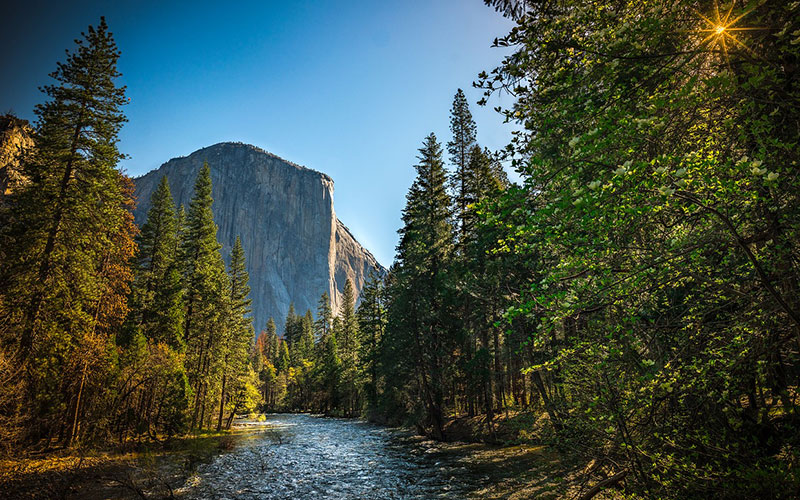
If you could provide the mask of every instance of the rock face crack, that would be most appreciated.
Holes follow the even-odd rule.
[[[185,157],[171,159],[155,170],[135,179],[137,204],[134,214],[136,223],[141,226],[150,207],[150,197],[163,176],[167,177],[177,206],[183,205],[188,208],[197,174],[206,160],[211,169],[214,219],[218,227],[217,238],[223,246],[222,253],[227,262],[237,234],[242,238],[250,280],[254,327],[256,332],[263,330],[269,317],[273,317],[280,329],[292,301],[299,315],[310,309],[315,312],[321,293],[328,292],[335,312],[340,308],[346,278],[351,279],[358,294],[370,272],[385,273],[384,269],[336,217],[333,204],[333,180],[325,174],[292,163],[251,145],[226,142],[203,148]]]

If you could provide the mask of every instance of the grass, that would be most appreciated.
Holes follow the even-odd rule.
[[[38,456],[7,458],[0,460],[0,490],[5,498],[35,499],[66,498],[98,499],[105,498],[169,498],[173,496],[173,490],[182,484],[201,464],[210,462],[216,455],[232,450],[243,439],[253,432],[235,429],[230,431],[200,431],[183,437],[154,441],[130,441],[111,447],[100,449],[74,449],[59,450]]]

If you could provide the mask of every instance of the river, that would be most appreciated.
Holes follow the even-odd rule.
[[[459,448],[426,441],[401,430],[389,429],[360,421],[318,417],[302,414],[267,415],[264,422],[246,421],[239,424],[251,429],[232,451],[217,456],[209,463],[200,465],[195,472],[176,493],[185,498],[276,499],[395,499],[464,498],[490,480],[489,476],[471,467],[470,455]]]

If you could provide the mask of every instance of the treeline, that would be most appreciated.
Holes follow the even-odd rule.
[[[508,292],[508,285],[498,278],[506,275],[500,266],[513,264],[486,256],[495,240],[482,229],[479,206],[500,196],[510,184],[496,156],[476,144],[476,127],[463,91],[457,91],[451,112],[452,138],[447,144],[452,171],[446,172],[442,148],[432,133],[419,151],[418,175],[408,194],[397,259],[387,276],[371,275],[361,293],[357,310],[351,281],[345,283],[341,311],[334,317],[327,294],[322,295],[315,318],[311,311],[299,316],[291,307],[281,337],[272,318],[257,340],[256,364],[260,376],[262,395],[268,410],[299,410],[346,416],[365,416],[373,420],[414,425],[438,439],[444,439],[444,419],[457,415],[491,415],[503,408],[528,407],[532,396],[532,381],[519,371],[533,360],[516,355],[522,332],[510,335],[500,324],[505,304],[498,295]]]
[[[797,3],[627,2],[583,2],[487,1],[517,21],[512,32],[495,43],[513,50],[500,67],[481,75],[477,85],[489,95],[508,91],[514,103],[501,113],[520,126],[505,154],[521,177],[519,185],[506,186],[473,144],[472,125],[456,97],[447,148],[451,169],[446,173],[439,143],[431,134],[420,149],[417,177],[408,194],[396,260],[386,281],[385,306],[387,325],[378,352],[377,411],[386,418],[411,420],[432,436],[447,439],[445,423],[452,416],[484,413],[489,426],[501,408],[529,409],[539,424],[527,431],[554,445],[575,468],[575,493],[589,498],[608,486],[651,498],[790,498],[800,495],[798,385],[800,374],[800,82],[800,28]]]
[[[176,211],[167,179],[163,177],[151,200],[151,207],[137,239],[138,249],[134,263],[134,276],[128,316],[115,342],[126,360],[122,368],[122,383],[118,390],[127,396],[121,401],[123,414],[114,428],[122,440],[130,430],[172,434],[203,428],[228,429],[237,413],[254,411],[260,403],[256,375],[250,362],[254,336],[250,314],[248,276],[241,239],[237,237],[232,249],[227,273],[216,236],[217,228],[213,220],[210,169],[205,163],[198,175],[188,212],[182,206]]]
[[[257,338],[253,364],[259,376],[264,407],[267,411],[307,411],[349,417],[362,416],[374,404],[376,393],[375,385],[377,378],[374,359],[385,322],[383,309],[381,305],[382,281],[380,276],[372,274],[362,290],[360,306],[355,310],[356,298],[352,282],[346,279],[343,291],[341,311],[334,316],[328,294],[322,293],[315,318],[310,310],[299,316],[291,304],[281,336],[272,317]]]
[[[528,407],[534,394],[531,378],[519,371],[534,360],[516,354],[524,332],[509,333],[500,323],[507,303],[501,299],[514,285],[504,280],[510,273],[522,271],[515,263],[487,254],[497,240],[485,228],[479,207],[502,196],[510,182],[495,155],[477,145],[476,128],[465,94],[459,88],[451,108],[451,139],[447,144],[451,169],[446,171],[442,148],[433,134],[426,138],[419,154],[416,180],[409,190],[396,262],[386,276],[372,275],[364,285],[357,310],[351,281],[346,281],[340,314],[333,316],[327,294],[322,295],[315,318],[311,311],[299,316],[291,307],[281,337],[272,318],[257,340],[256,365],[267,410],[305,410],[345,416],[362,416],[391,423],[411,423],[439,439],[444,439],[444,419],[458,415],[492,415],[503,408]]]
[[[153,196],[149,217],[139,233],[133,222],[133,182],[116,167],[123,155],[117,150],[118,134],[125,118],[120,108],[127,103],[124,87],[116,86],[119,52],[104,20],[90,28],[52,75],[56,83],[42,88],[49,100],[35,108],[37,120],[33,134],[33,146],[22,151],[12,192],[3,194],[0,218],[0,433],[6,452],[33,445],[43,448],[93,440],[158,438],[195,429],[228,427],[235,413],[254,409],[260,402],[256,376],[250,361],[253,333],[249,318],[249,288],[241,242],[237,239],[226,271],[212,216],[211,182],[207,165],[200,173],[189,210],[176,210],[165,178]]]

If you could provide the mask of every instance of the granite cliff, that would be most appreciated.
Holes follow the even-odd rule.
[[[29,123],[10,114],[0,116],[0,204],[7,194],[27,181],[20,171],[20,157],[34,146],[33,130]]]
[[[237,234],[241,237],[245,251],[250,280],[254,326],[257,332],[263,329],[269,317],[274,317],[280,331],[291,302],[300,315],[310,308],[315,313],[320,294],[328,292],[335,312],[340,307],[345,280],[351,279],[358,294],[371,271],[385,273],[384,269],[368,251],[361,246],[347,229],[336,217],[333,204],[333,181],[327,175],[292,163],[251,145],[225,142],[201,149],[186,157],[175,158],[136,180],[137,207],[134,213],[137,224],[143,224],[150,205],[150,198],[162,176],[167,176],[177,207],[181,204],[188,207],[197,173],[206,160],[210,166],[214,199],[213,210],[223,255],[227,260]]]

